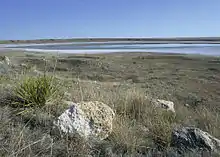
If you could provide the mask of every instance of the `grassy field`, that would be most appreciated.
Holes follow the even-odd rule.
[[[128,53],[97,54],[91,55],[86,55],[60,54],[59,56],[51,54],[14,52],[1,52],[0,55],[7,55],[15,66],[13,72],[0,76],[1,89],[0,104],[0,156],[86,156],[86,154],[92,154],[95,156],[137,156],[141,154],[144,156],[151,156],[156,152],[160,152],[168,156],[176,152],[170,145],[170,135],[173,128],[177,126],[194,126],[208,132],[217,138],[220,138],[220,102],[220,58],[214,57],[194,56],[178,54]],[[53,133],[51,123],[56,116],[63,112],[65,107],[58,100],[50,107],[44,110],[40,107],[29,114],[21,115],[16,115],[17,108],[12,105],[12,96],[11,91],[24,77],[37,75],[33,73],[33,68],[42,73],[46,72],[47,76],[56,76],[56,80],[60,86],[59,93],[67,92],[71,94],[71,100],[75,102],[95,100],[104,102],[114,109],[116,116],[113,126],[113,133],[105,140],[101,144],[91,145],[78,138],[73,138],[67,137],[63,138],[59,135]],[[175,105],[176,114],[175,116],[153,108],[150,102],[145,97],[158,98],[173,101]],[[28,66],[24,68],[19,66],[22,63]],[[196,154],[185,154],[185,156],[196,156]]]

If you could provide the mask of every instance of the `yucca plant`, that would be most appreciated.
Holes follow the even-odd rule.
[[[53,77],[48,76],[44,75],[45,76],[39,76],[35,77],[31,76],[27,77],[20,82],[16,87],[14,91],[17,98],[18,97],[21,101],[22,99],[23,103],[15,102],[17,106],[19,106],[25,108],[41,107],[45,106],[47,102],[50,102],[56,99],[58,94],[59,88],[57,81],[55,84],[55,81]]]

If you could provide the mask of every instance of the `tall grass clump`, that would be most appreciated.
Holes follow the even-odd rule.
[[[31,76],[25,77],[20,83],[19,82],[15,88],[14,93],[17,98],[19,98],[20,102],[18,102],[18,101],[14,103],[17,107],[30,108],[38,107],[42,107],[46,105],[46,103],[56,100],[59,93],[59,85],[53,77],[44,75],[45,76],[39,76],[35,77]]]
[[[150,146],[152,142],[148,137],[148,133],[147,128],[146,128],[139,123],[134,119],[130,119],[129,117],[121,116],[116,116],[113,123],[113,131],[109,138],[111,146],[112,146],[112,151],[117,154],[131,154],[134,156],[135,156],[139,153],[143,153],[148,151],[149,147]]]
[[[152,115],[151,116],[153,117],[147,118],[146,117],[146,121],[148,119],[148,125],[150,133],[150,135],[155,144],[157,145],[158,149],[162,149],[162,150],[166,149],[170,147],[171,138],[171,134],[174,126],[175,124],[175,116],[171,112],[156,110],[158,111],[153,111]]]
[[[220,116],[219,112],[215,111],[215,109],[213,106],[213,111],[210,110],[205,107],[198,107],[194,113],[193,111],[195,123],[197,127],[203,130],[208,132],[214,136],[218,138],[220,138],[220,125],[219,120],[220,122]]]
[[[113,152],[118,152],[122,150],[126,153],[131,154],[143,154],[156,147],[159,150],[164,151],[170,147],[171,135],[173,129],[176,123],[176,115],[173,113],[157,107],[151,101],[150,97],[146,96],[144,92],[138,89],[133,89],[133,88],[126,91],[116,107],[115,109],[118,116],[116,118],[113,124],[113,132],[111,136],[110,135],[111,141],[117,146]]]
[[[145,101],[145,97],[144,93],[136,89],[132,89],[134,88],[127,90],[124,95],[121,95],[121,97],[119,100],[119,102],[116,107],[116,113],[123,116],[128,117],[131,119],[135,119],[136,120],[141,121],[146,112],[148,112],[150,109],[148,104],[150,103],[146,100]]]

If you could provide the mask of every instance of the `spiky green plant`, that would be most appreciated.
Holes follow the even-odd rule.
[[[44,75],[45,76],[39,76],[35,77],[31,76],[24,78],[16,87],[14,91],[16,96],[21,100],[24,102],[22,103],[16,103],[20,105],[20,106],[25,108],[42,107],[48,102],[50,102],[57,98],[58,90],[59,92],[59,87],[57,81],[55,84],[55,81],[53,77],[48,76]]]

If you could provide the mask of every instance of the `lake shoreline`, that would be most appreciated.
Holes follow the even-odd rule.
[[[0,54],[6,54],[11,52],[14,53],[20,52],[18,53],[35,54],[49,54],[54,55],[52,54],[67,55],[96,55],[101,54],[99,55],[111,54],[109,55],[125,54],[127,53],[128,55],[133,54],[142,54],[159,55],[175,55],[194,56],[210,57],[219,58],[220,56],[220,55],[203,54],[199,53],[190,53],[172,52],[168,51],[166,52],[162,52],[158,50],[154,51],[144,50],[54,50],[32,49],[28,49],[10,48],[0,48]]]
[[[0,48],[1,50],[14,51],[35,52],[40,53],[48,53],[71,54],[97,54],[120,53],[133,53],[137,52],[146,53],[150,52],[153,53],[161,53],[166,54],[164,53],[179,54],[198,55],[211,56],[215,56],[219,57],[220,55],[220,44],[143,44],[146,42],[124,41],[112,41],[110,42],[77,42],[55,43],[46,43],[36,44],[32,43],[26,44],[0,44]]]

